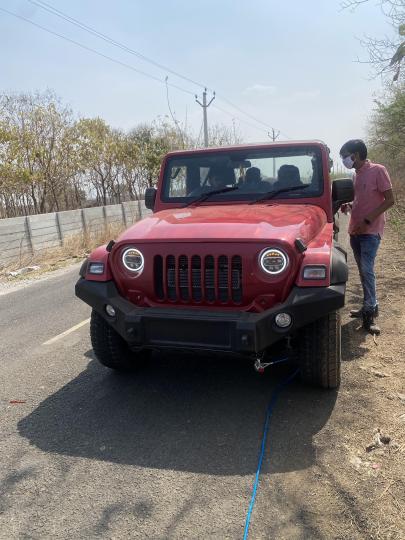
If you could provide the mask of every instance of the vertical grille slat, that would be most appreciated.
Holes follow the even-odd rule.
[[[173,255],[155,255],[154,260],[154,284],[156,297],[160,300],[168,300],[172,302],[193,303],[207,302],[212,303],[216,301],[226,304],[232,303],[241,304],[243,299],[242,282],[242,258],[238,255],[231,256],[223,255],[216,257],[210,254],[203,257],[199,255],[182,255],[177,258]]]
[[[200,256],[200,261],[201,275],[200,279],[201,283],[201,287],[202,301],[205,301],[206,299],[205,284],[205,265],[202,258]]]
[[[225,255],[221,255],[218,259],[218,267],[217,265],[218,270],[217,281],[216,281],[218,289],[218,298],[221,302],[225,303],[229,300],[228,293],[228,270],[229,272],[228,263],[228,259]]]
[[[163,300],[165,296],[164,288],[163,267],[163,257],[157,254],[154,258],[154,279],[155,293],[159,300]]]
[[[237,303],[241,303],[243,298],[242,283],[242,258],[239,256],[232,256],[231,270],[232,290],[232,298],[233,302]]]
[[[202,292],[202,286],[201,263],[201,257],[194,255],[192,258],[191,265],[192,279],[191,277],[192,289],[192,299],[197,302],[201,301],[203,297]]]
[[[215,302],[215,266],[214,257],[210,255],[205,257],[205,280],[204,285],[206,301],[210,302]]]
[[[163,274],[162,278],[163,282],[163,299],[167,299],[168,297],[168,290],[167,271],[167,259],[166,257],[162,257],[163,267]]]
[[[178,263],[178,283],[180,294],[180,298],[184,301],[189,300],[189,293],[188,258],[184,255],[180,255]]]
[[[167,291],[167,299],[175,301],[177,299],[176,292],[176,269],[175,258],[172,254],[166,257],[166,269]]]

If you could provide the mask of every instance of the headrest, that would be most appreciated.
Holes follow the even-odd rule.
[[[299,184],[301,180],[300,177],[300,173],[298,167],[291,165],[282,165],[278,171],[278,181],[283,182],[294,184]]]

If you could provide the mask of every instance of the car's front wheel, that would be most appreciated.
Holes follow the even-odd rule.
[[[122,371],[131,371],[137,368],[141,364],[148,359],[151,353],[148,350],[136,352],[131,351],[125,340],[108,324],[103,317],[93,310],[91,314],[90,327],[90,333],[91,341],[95,355],[101,364],[111,369]]]
[[[339,311],[334,311],[305,327],[301,332],[299,343],[299,353],[301,376],[304,382],[327,389],[337,388],[340,383],[341,349],[341,324]]]

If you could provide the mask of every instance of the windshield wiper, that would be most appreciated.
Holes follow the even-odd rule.
[[[199,203],[204,201],[213,195],[218,194],[224,193],[229,191],[233,191],[239,189],[239,187],[237,186],[230,186],[232,187],[227,187],[210,191],[205,193],[203,193],[186,204],[183,206],[185,207],[189,206],[195,203]]]
[[[250,202],[249,204],[254,204],[263,200],[267,200],[271,199],[277,195],[281,193],[293,191],[310,187],[311,183],[306,185],[299,185],[282,188],[279,189],[274,191],[269,191],[265,193],[258,198]]]

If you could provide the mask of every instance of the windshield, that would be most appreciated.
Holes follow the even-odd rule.
[[[196,154],[170,158],[166,165],[162,197],[163,202],[190,202],[211,191],[219,192],[206,199],[208,201],[224,201],[255,200],[265,193],[280,191],[274,198],[291,199],[304,198],[320,196],[323,191],[323,181],[321,152],[318,147],[295,147],[267,149],[248,149]],[[233,187],[238,189],[224,189]],[[291,186],[293,190],[287,191]]]

